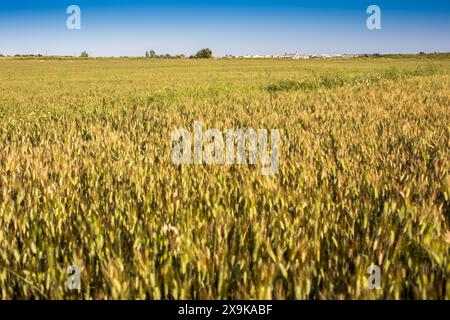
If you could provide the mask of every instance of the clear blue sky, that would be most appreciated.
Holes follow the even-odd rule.
[[[450,0],[444,0],[370,0],[343,0],[339,1],[303,0],[208,0],[187,0],[183,1],[167,0],[123,0],[71,0],[67,1],[39,0],[0,1],[0,54],[39,53],[53,55],[78,55],[84,50],[95,56],[142,56],[146,50],[154,49],[158,53],[180,53],[191,54],[203,47],[210,47],[216,55],[271,54],[288,52],[311,53],[391,53],[395,52],[414,53],[421,51],[432,52],[450,52]],[[366,8],[372,4],[380,5],[382,12],[382,30],[369,31],[366,27]],[[67,30],[66,25],[66,8],[73,3],[81,8],[81,30]]]

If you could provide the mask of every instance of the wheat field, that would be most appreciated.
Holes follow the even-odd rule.
[[[369,58],[296,61],[220,59],[208,60],[112,59],[0,59],[0,299],[450,299],[450,60],[447,56],[434,58]],[[191,129],[197,119],[210,128],[277,128],[281,132],[280,167],[277,176],[261,176],[256,165],[175,165],[171,160],[171,131],[180,127]],[[67,267],[72,265],[81,267],[81,291],[67,289]],[[377,264],[381,270],[381,289],[367,289],[368,267]]]

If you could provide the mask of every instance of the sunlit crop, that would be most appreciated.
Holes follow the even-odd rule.
[[[0,299],[395,299],[450,298],[450,61],[446,59],[377,59],[289,61],[261,60],[142,60],[120,59],[90,60],[0,60]],[[211,128],[276,128],[281,131],[280,164],[278,175],[263,177],[255,165],[175,165],[171,160],[171,131],[182,127],[191,128],[195,120]],[[79,265],[81,272],[81,291],[70,291],[65,284],[69,265]],[[367,289],[367,269],[372,263],[381,267],[381,290]]]

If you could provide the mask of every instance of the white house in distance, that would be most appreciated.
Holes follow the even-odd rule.
[[[250,59],[289,59],[294,60],[316,58],[326,59],[333,58],[339,58],[346,59],[359,57],[364,56],[368,56],[363,54],[308,54],[288,53],[283,54],[275,55],[250,55],[236,56],[228,55],[224,57],[227,58]]]

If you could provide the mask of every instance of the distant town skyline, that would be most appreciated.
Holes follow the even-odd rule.
[[[422,52],[450,52],[450,2],[434,0],[424,1],[364,1],[344,1],[244,0],[220,0],[152,1],[134,0],[124,1],[88,0],[74,1],[69,3],[53,0],[33,1],[0,2],[0,54],[9,55],[22,54],[65,55],[78,56],[84,49],[92,56],[143,56],[146,51],[153,49],[159,54],[193,54],[201,48],[210,47],[216,56],[270,55],[288,53],[312,54],[415,53]],[[366,25],[368,7],[374,3],[381,8],[381,30],[369,30]],[[81,30],[68,30],[66,22],[70,15],[65,10],[71,5],[77,5],[81,10]]]

